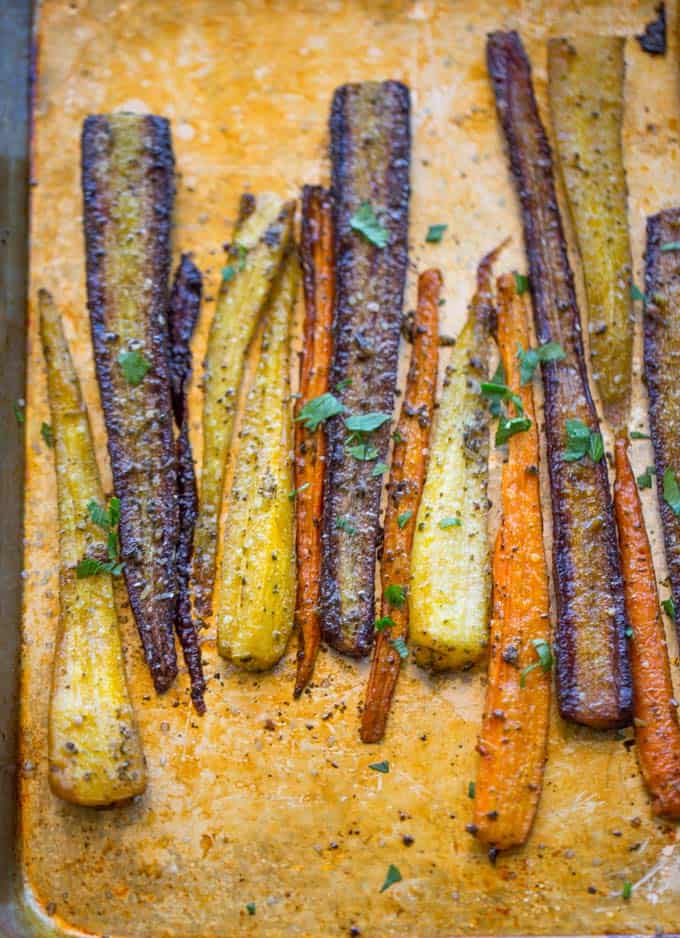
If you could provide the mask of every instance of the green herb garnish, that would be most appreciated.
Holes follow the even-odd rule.
[[[468,784],[468,796],[470,799],[474,799],[476,795],[476,785],[474,781],[470,781]]]
[[[25,422],[25,402],[23,399],[19,399],[14,402],[13,407],[15,418],[18,425],[23,425]]]
[[[637,482],[640,489],[648,489],[652,487],[652,477],[656,472],[656,468],[653,466],[647,466],[646,471],[637,477]]]
[[[406,599],[406,592],[403,586],[396,584],[390,584],[385,590],[384,594],[388,604],[396,608],[401,608],[404,606]]]
[[[545,639],[534,639],[532,642],[538,656],[538,660],[524,668],[520,673],[520,687],[525,687],[527,674],[540,666],[544,673],[548,673],[552,669],[554,662],[554,658],[550,644]]]
[[[460,518],[456,517],[448,517],[440,520],[438,523],[439,528],[446,529],[452,527],[457,527],[462,526],[462,522]]]
[[[413,515],[413,510],[407,510],[407,511],[399,515],[397,519],[397,522],[400,529],[404,528]]]
[[[389,773],[389,762],[386,760],[382,760],[384,761],[369,764],[368,768],[380,773],[385,774]]]
[[[524,386],[530,383],[537,367],[540,362],[546,362],[564,359],[566,356],[563,348],[559,343],[553,342],[548,342],[535,348],[528,348],[526,351],[519,347],[518,352],[518,357],[520,364],[520,385]]]
[[[364,202],[350,219],[350,227],[360,233],[372,244],[381,249],[386,247],[389,237],[388,231],[382,226],[378,219],[372,206],[369,202]]]
[[[381,886],[380,893],[384,892],[396,883],[402,881],[402,876],[398,868],[394,865],[390,863],[383,886]]]
[[[139,350],[135,349],[130,351],[122,351],[118,356],[118,362],[121,367],[125,379],[128,384],[134,387],[139,385],[151,367],[150,363]]]
[[[248,914],[252,916],[256,914],[256,906],[255,902],[248,902],[247,904],[246,902],[246,907]]]
[[[397,637],[390,642],[395,649],[398,653],[401,659],[404,660],[408,657],[408,649],[405,641],[402,637]]]
[[[347,452],[356,459],[360,461],[371,461],[376,460],[379,454],[376,447],[365,442],[346,446]]]
[[[302,421],[305,428],[311,432],[315,432],[321,423],[330,418],[344,412],[346,407],[330,392],[327,392],[309,401],[301,408],[300,412],[296,418],[296,421]]]
[[[676,623],[676,610],[674,600],[672,596],[671,596],[661,602],[661,606],[666,614],[671,620],[672,622]]]
[[[443,235],[448,228],[448,224],[435,224],[429,226],[428,229],[425,240],[428,243],[437,243],[441,242]]]
[[[518,295],[522,295],[529,290],[529,280],[528,276],[520,274],[514,270],[513,274],[515,281],[516,291]]]
[[[347,518],[343,517],[338,517],[335,524],[336,528],[342,530],[351,535],[353,535],[356,533],[356,529]]]
[[[650,436],[639,431],[631,431],[630,436],[631,440],[649,440]]]
[[[340,391],[352,385],[352,379],[348,377],[341,380],[336,384],[335,389],[336,391]]]
[[[378,461],[371,471],[371,477],[376,477],[382,475],[387,472],[389,468],[387,464],[382,461]]]
[[[347,429],[354,433],[369,433],[378,429],[385,423],[391,420],[391,414],[379,412],[371,412],[366,414],[356,415],[352,415],[346,418],[345,422]]]
[[[567,439],[567,446],[563,454],[564,460],[569,462],[581,459],[587,455],[596,463],[600,461],[604,454],[604,446],[601,434],[597,431],[593,431],[582,421],[578,419],[568,419],[566,423]]]
[[[511,437],[520,432],[527,431],[531,426],[531,419],[525,416],[517,416],[512,418],[502,417],[500,418],[495,437],[495,445],[498,446],[504,445]]]
[[[663,494],[664,500],[669,506],[676,516],[680,516],[680,487],[674,472],[668,467],[664,470],[663,481]]]
[[[51,425],[45,422],[42,422],[40,432],[43,439],[46,445],[50,448],[54,448],[54,436],[53,431]]]
[[[389,627],[394,627],[396,624],[393,619],[389,616],[384,616],[375,620],[374,625],[375,630],[379,632]]]
[[[623,885],[622,896],[624,900],[630,900],[632,896],[633,888],[631,881],[625,881]],[[679,249],[680,248],[680,244],[678,244]]]
[[[94,500],[90,500],[87,504],[88,513],[92,522],[107,533],[107,552],[109,560],[105,562],[89,556],[83,557],[76,566],[76,574],[79,579],[103,573],[108,573],[116,576],[120,575],[124,567],[120,559],[120,547],[118,533],[118,526],[120,518],[120,500],[115,496],[110,499],[107,507],[102,506]]]
[[[630,290],[630,294],[633,301],[639,301],[646,305],[647,299],[645,293],[643,293],[637,285],[633,283]]]
[[[299,488],[291,490],[288,494],[288,498],[292,500],[296,498],[299,494],[309,488],[310,484],[309,482],[302,484]]]
[[[673,251],[680,250],[680,241],[672,241],[661,245],[660,250],[662,252],[668,252]]]

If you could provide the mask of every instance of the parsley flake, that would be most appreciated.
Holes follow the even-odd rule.
[[[680,516],[680,488],[677,479],[673,470],[668,467],[664,470],[663,481],[663,494],[664,500],[669,506],[676,516]]]
[[[365,442],[360,442],[360,443],[346,446],[347,452],[353,457],[358,460],[367,462],[377,459],[379,453],[376,447]]]
[[[623,885],[622,894],[622,898],[625,900],[630,900],[632,896],[633,888],[633,884],[629,881],[625,881]],[[678,246],[680,249],[680,244]]]
[[[248,914],[252,916],[256,914],[256,903],[254,902],[248,902],[245,907],[248,913]]]
[[[470,781],[468,784],[468,796],[470,799],[474,799],[476,795],[476,785],[474,781]]]
[[[520,385],[524,386],[530,383],[537,367],[540,362],[545,362],[561,360],[566,357],[563,347],[559,343],[553,342],[548,342],[535,348],[529,348],[525,351],[520,346],[518,349],[518,357],[520,364]]]
[[[374,477],[380,476],[387,472],[389,467],[385,462],[379,460],[373,468],[371,472],[371,476]]]
[[[637,477],[637,482],[640,489],[648,489],[652,487],[652,477],[656,472],[655,466],[647,466],[646,471]]]
[[[356,533],[356,529],[349,520],[348,518],[344,517],[338,517],[335,524],[336,528],[344,531],[350,535],[354,535]]]
[[[335,390],[339,392],[340,391],[352,385],[352,379],[348,377],[339,381],[335,386]]]
[[[50,448],[54,448],[54,436],[53,431],[51,425],[45,422],[42,422],[40,432],[43,439],[46,445]]]
[[[672,241],[661,245],[660,250],[662,252],[668,252],[680,250],[680,241]]]
[[[19,399],[14,402],[13,407],[15,418],[18,425],[23,425],[25,422],[25,403],[24,399]]]
[[[529,280],[528,276],[519,273],[514,270],[513,274],[515,281],[516,291],[518,295],[522,295],[529,290]]]
[[[120,560],[120,544],[117,530],[120,518],[120,500],[115,496],[110,499],[107,507],[102,506],[94,500],[90,500],[87,504],[88,513],[92,522],[106,532],[108,561],[103,561],[95,557],[85,556],[78,563],[76,567],[76,574],[79,579],[104,573],[119,576],[123,569],[123,564]]]
[[[637,285],[633,283],[630,290],[630,294],[633,301],[639,301],[646,305],[647,299],[645,293],[641,291]]]
[[[385,248],[388,242],[389,236],[388,232],[382,225],[378,219],[372,206],[369,202],[364,202],[350,219],[350,227],[361,234],[372,244],[381,249]]]
[[[391,414],[380,412],[371,412],[369,413],[349,416],[345,421],[347,429],[354,433],[369,433],[378,429],[391,419]]]
[[[631,431],[630,436],[631,440],[649,440],[650,436],[646,434],[639,431]]]
[[[382,631],[386,628],[390,627],[394,627],[396,624],[393,619],[389,616],[383,616],[382,618],[376,619],[374,623],[374,627],[376,631]]]
[[[300,412],[296,418],[296,421],[302,421],[305,428],[310,432],[315,432],[321,423],[330,418],[344,412],[346,407],[330,392],[327,392],[309,401],[301,408]]]
[[[531,419],[525,416],[517,416],[512,418],[502,417],[499,421],[495,437],[495,444],[497,447],[505,444],[511,437],[520,432],[527,431],[531,426]]]
[[[389,764],[388,760],[382,760],[384,761],[369,764],[368,768],[380,773],[385,774],[389,773]]]
[[[402,637],[398,637],[391,640],[390,643],[395,649],[398,653],[401,659],[404,660],[408,657],[408,649],[405,641]]]
[[[413,515],[413,510],[407,510],[407,511],[399,515],[397,519],[397,523],[400,529],[404,529],[406,525]]]
[[[429,226],[425,239],[426,243],[437,243],[441,242],[442,238],[448,227],[448,224],[434,224]]]
[[[122,351],[118,356],[118,362],[121,367],[126,382],[131,386],[135,387],[139,385],[151,367],[150,363],[139,350],[135,349],[128,351]]]
[[[604,454],[604,446],[601,433],[592,430],[582,421],[578,419],[568,419],[566,423],[567,439],[567,446],[563,454],[563,459],[568,462],[579,460],[588,455],[595,464],[600,461]]]
[[[538,656],[538,660],[524,668],[520,673],[520,687],[525,687],[526,681],[526,676],[532,671],[540,666],[544,673],[549,673],[553,666],[554,662],[554,658],[550,644],[545,639],[534,639],[532,642]]]
[[[674,600],[672,596],[671,596],[661,602],[661,605],[666,615],[670,618],[672,622],[676,623],[676,610]]]
[[[458,527],[462,526],[462,522],[460,518],[456,517],[448,517],[440,520],[438,523],[439,528],[446,529],[452,527]]]
[[[296,498],[299,494],[303,492],[310,487],[310,483],[309,482],[302,484],[299,488],[291,490],[288,494],[288,498],[292,500]]]
[[[404,605],[406,600],[406,592],[403,586],[396,584],[389,584],[384,592],[385,598],[390,606],[401,609]]]
[[[400,882],[403,877],[398,868],[394,864],[390,864],[383,884],[380,889],[380,893],[384,892],[396,883]]]

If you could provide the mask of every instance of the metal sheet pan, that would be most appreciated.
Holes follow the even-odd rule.
[[[530,845],[491,864],[466,831],[484,672],[430,678],[410,664],[404,670],[387,739],[377,748],[359,744],[356,723],[367,667],[322,653],[313,688],[298,702],[291,701],[294,647],[272,675],[240,675],[218,660],[211,635],[206,642],[209,714],[201,721],[191,711],[185,674],[162,700],[151,689],[129,610],[120,597],[129,673],[150,767],[149,793],[118,810],[90,811],[62,804],[48,792],[45,755],[46,709],[57,605],[56,512],[51,456],[40,441],[40,424],[47,417],[43,366],[35,333],[34,297],[40,285],[50,288],[64,309],[67,332],[93,417],[104,479],[110,483],[85,310],[78,139],[84,115],[119,108],[155,111],[171,118],[179,173],[175,251],[193,249],[213,298],[240,191],[246,188],[296,194],[302,183],[327,179],[327,116],[332,89],[343,81],[387,77],[405,80],[413,91],[412,258],[415,266],[441,264],[446,278],[446,329],[454,333],[461,324],[477,258],[509,233],[514,239],[500,267],[524,269],[518,217],[484,66],[484,33],[504,25],[520,28],[534,63],[537,91],[545,107],[545,37],[584,31],[634,35],[653,14],[653,3],[543,0],[330,0],[322,5],[308,0],[195,0],[44,0],[38,20],[40,55],[35,117],[35,186],[32,199],[26,442],[26,507],[19,774],[19,911],[30,923],[14,926],[17,934],[216,937],[236,934],[336,936],[357,929],[366,936],[525,935],[673,932],[680,920],[680,845],[675,826],[652,819],[628,732],[597,733],[564,725],[554,713],[545,791]],[[678,201],[680,169],[677,45],[673,34],[666,59],[651,59],[628,41],[625,140],[634,256],[639,283],[644,215]],[[15,518],[2,554],[15,586],[18,551],[16,485],[6,516]],[[662,580],[664,573],[653,494],[643,495]],[[195,451],[200,458],[200,366],[191,393]],[[441,221],[450,226],[442,245],[424,245],[426,226]],[[633,426],[643,426],[645,410],[638,357]],[[194,346],[200,364],[214,301],[209,300]],[[404,880],[382,894],[379,890],[390,862],[399,866]],[[634,450],[640,468],[652,460],[644,442]],[[371,772],[369,762],[389,759],[389,775]],[[620,897],[624,879],[637,884],[631,902]],[[10,380],[20,388],[21,363]]]

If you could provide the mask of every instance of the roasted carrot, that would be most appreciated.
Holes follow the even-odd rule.
[[[615,446],[616,483],[613,491],[622,563],[626,606],[631,629],[629,650],[633,680],[633,702],[636,743],[641,771],[652,798],[652,808],[655,814],[669,818],[680,818],[680,729],[674,697],[665,632],[661,616],[652,556],[639,496],[627,453],[627,435],[623,431],[617,438]]]
[[[330,191],[318,186],[305,186],[303,190],[301,244],[305,310],[299,393],[296,411],[297,418],[305,404],[327,392],[332,346],[332,324],[335,284],[332,201]],[[319,426],[312,433],[299,418],[295,428],[295,465],[297,556],[297,593],[296,616],[299,633],[299,645],[294,696],[298,697],[311,678],[320,641],[319,591],[321,568],[321,544],[320,521],[322,514],[326,443],[323,429]]]
[[[474,823],[479,840],[496,850],[522,845],[527,839],[539,800],[546,749],[551,677],[549,670],[551,664],[548,577],[543,545],[538,465],[539,445],[531,384],[521,387],[517,348],[528,348],[527,309],[522,297],[517,294],[513,277],[507,274],[498,279],[498,342],[508,388],[519,397],[532,426],[508,439],[508,458],[502,470],[502,518],[495,545],[492,564],[494,588],[487,695],[478,746],[480,757],[475,793]]]
[[[384,734],[390,706],[401,666],[399,643],[406,639],[408,630],[408,605],[405,601],[401,607],[388,603],[384,592],[390,584],[408,584],[410,577],[410,558],[416,519],[421,497],[429,455],[428,447],[436,392],[438,361],[438,306],[442,283],[441,272],[431,269],[421,274],[418,284],[418,302],[413,331],[413,348],[405,395],[398,424],[388,487],[388,499],[385,517],[381,575],[383,594],[381,615],[368,684],[360,731],[362,741],[368,743],[380,741]]]

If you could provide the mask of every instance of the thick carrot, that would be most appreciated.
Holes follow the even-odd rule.
[[[623,431],[617,438],[615,446],[616,481],[614,491],[614,499],[624,580],[625,601],[632,632],[629,643],[629,650],[633,680],[633,702],[636,743],[641,771],[652,798],[652,808],[655,814],[669,818],[680,818],[680,728],[674,696],[664,627],[661,616],[652,556],[639,496],[627,453],[628,444],[627,435]]]
[[[385,517],[381,577],[383,588],[390,584],[408,584],[410,576],[410,559],[413,535],[427,467],[429,439],[435,400],[438,363],[438,310],[442,281],[441,272],[433,269],[422,273],[418,283],[418,301],[413,330],[413,348],[405,395],[397,430],[388,489],[388,499]],[[368,684],[360,731],[362,741],[368,743],[380,741],[384,734],[390,706],[400,669],[399,640],[404,641],[408,630],[408,606],[405,601],[399,606],[383,597],[382,610]]]
[[[484,714],[478,745],[480,757],[475,793],[474,823],[478,838],[495,850],[521,845],[527,839],[539,800],[546,751],[551,679],[549,671],[551,664],[548,577],[543,544],[538,466],[539,446],[531,384],[521,387],[518,348],[528,349],[528,336],[525,301],[516,292],[514,278],[507,274],[498,279],[498,344],[509,390],[520,397],[525,414],[531,421],[530,428],[509,438],[508,457],[502,471],[502,497],[503,515],[495,546],[492,565],[494,590],[488,682]]]
[[[332,346],[332,322],[335,288],[332,200],[329,191],[317,186],[305,186],[303,192],[301,247],[305,303],[305,314],[297,417],[307,402],[327,392]],[[326,441],[321,426],[311,433],[298,419],[295,432],[295,473],[298,585],[296,615],[299,631],[299,646],[294,696],[298,697],[311,678],[320,641],[319,592],[321,569],[321,541],[320,520],[322,515]]]

